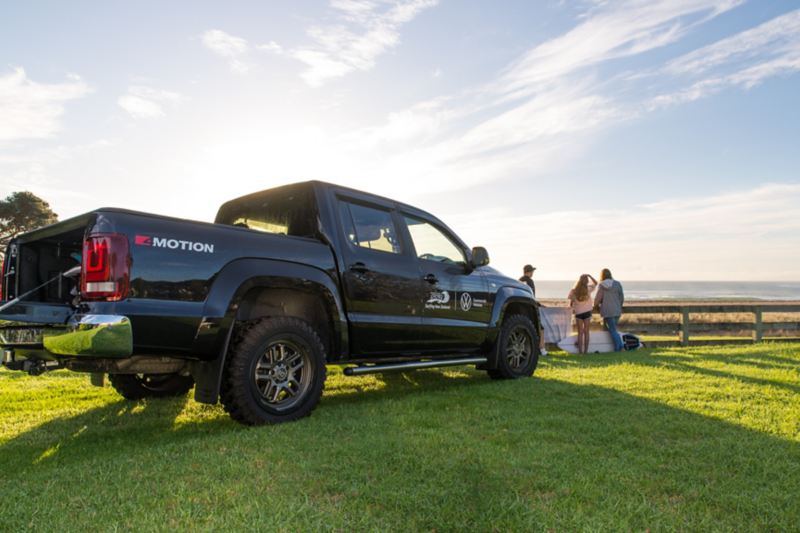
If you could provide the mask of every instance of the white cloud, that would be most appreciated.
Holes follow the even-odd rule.
[[[769,77],[800,71],[800,10],[794,10],[755,27],[693,51],[669,62],[661,72],[665,74],[696,79],[688,87],[659,95],[650,102],[651,108],[692,101],[709,96],[729,87],[738,86],[750,89]]]
[[[765,184],[754,189],[696,198],[669,200],[647,205],[632,205],[622,209],[598,209],[586,211],[566,211],[524,216],[504,215],[496,211],[453,217],[447,222],[472,245],[484,245],[489,249],[494,266],[513,274],[519,266],[535,259],[541,277],[553,279],[567,279],[608,266],[622,279],[745,279],[784,280],[800,278],[800,184]]]
[[[694,27],[716,16],[741,4],[745,0],[629,0],[624,2],[602,3],[597,9],[590,12],[585,21],[563,35],[547,41],[533,48],[510,66],[492,87],[494,91],[512,97],[521,97],[529,94],[544,82],[563,77],[577,70],[611,59],[635,55],[664,46],[678,40]]]
[[[789,52],[796,52],[800,44],[800,8],[775,18],[760,25],[732,36],[723,39],[713,44],[695,50],[669,62],[665,67],[665,71],[674,74],[699,74],[718,66],[731,64],[735,59],[744,60],[762,58],[765,54],[773,56],[781,56]]]
[[[248,45],[244,39],[230,35],[223,31],[214,29],[206,31],[203,36],[203,42],[209,49],[224,57],[234,57],[248,51]]]
[[[213,29],[205,32],[202,37],[203,44],[210,50],[216,54],[227,59],[230,69],[237,74],[247,74],[253,67],[253,61],[250,55],[252,50],[256,50],[279,55],[283,55],[285,52],[282,46],[273,40],[266,43],[252,46],[248,43],[246,39],[229,34],[221,30]]]
[[[11,73],[0,76],[0,141],[11,141],[21,139],[38,139],[53,137],[61,128],[60,119],[64,112],[64,102],[83,97],[91,92],[89,86],[76,75],[70,75],[66,82],[51,84],[39,83],[30,79],[23,68],[15,68]]]
[[[255,46],[259,50],[276,54],[282,54],[284,51],[283,47],[275,41],[269,41],[269,42]]]
[[[248,73],[254,64],[249,55],[253,50],[291,57],[306,65],[306,70],[300,75],[310,86],[317,87],[332,79],[342,77],[354,71],[365,71],[373,68],[378,57],[399,44],[401,26],[411,21],[421,12],[438,4],[438,0],[331,0],[330,5],[338,19],[335,25],[312,25],[306,33],[315,42],[311,45],[287,49],[273,40],[253,46],[246,40],[217,29],[207,30],[202,37],[203,44],[216,54],[227,59],[231,70],[240,74]]]
[[[315,42],[314,46],[302,47],[289,51],[291,56],[307,65],[307,69],[301,76],[311,86],[317,87],[332,79],[340,77],[357,70],[365,71],[374,67],[377,57],[399,44],[400,38],[400,27],[415,18],[419,13],[437,4],[438,0],[373,1],[359,0],[332,0],[331,5],[339,14],[343,23],[329,26],[315,26],[308,29],[308,34]]]
[[[118,105],[131,116],[138,119],[143,118],[156,118],[164,115],[164,104],[170,104],[178,102],[182,99],[181,95],[177,93],[143,86],[130,86],[126,94],[118,98]]]
[[[428,194],[469,187],[525,173],[529,174],[546,173],[576,154],[598,128],[625,118],[624,111],[606,98],[589,92],[585,86],[570,87],[565,85],[540,94],[502,112],[475,121],[473,115],[464,120],[456,114],[433,106],[420,105],[408,111],[392,114],[386,124],[380,128],[364,130],[357,135],[340,140],[340,153],[353,153],[353,159],[360,159],[355,153],[360,152],[362,161],[374,161],[374,166],[364,166],[354,171],[368,176],[381,175],[387,183],[399,183],[406,187],[414,185]]]
[[[203,44],[210,50],[216,54],[227,59],[230,67],[232,71],[242,74],[248,72],[252,66],[244,59],[250,48],[246,40],[242,38],[231,35],[221,30],[213,29],[205,32],[202,37]]]

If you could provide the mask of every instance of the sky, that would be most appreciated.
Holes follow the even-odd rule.
[[[608,267],[622,280],[800,280],[800,3],[796,0],[542,0],[364,0],[225,2],[16,2],[0,0],[0,197],[26,189],[45,199],[62,219],[107,205],[211,222],[220,204],[238,196],[288,183],[317,179],[354,187],[409,203],[436,214],[470,245],[487,247],[494,267],[516,276],[525,262],[536,265],[538,279],[570,279]]]

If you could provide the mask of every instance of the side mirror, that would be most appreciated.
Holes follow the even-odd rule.
[[[474,247],[472,250],[470,264],[471,268],[476,268],[488,265],[490,261],[488,253],[486,249],[482,247]]]

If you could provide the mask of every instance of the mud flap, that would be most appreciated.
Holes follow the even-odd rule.
[[[195,401],[213,405],[218,402],[221,385],[222,373],[226,358],[227,352],[231,337],[234,328],[230,327],[228,331],[227,336],[219,353],[215,359],[208,361],[192,361],[189,366],[190,372],[195,382],[195,392],[194,397]]]

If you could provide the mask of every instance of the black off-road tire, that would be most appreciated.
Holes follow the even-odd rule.
[[[530,319],[526,315],[515,314],[506,318],[503,323],[495,347],[495,355],[496,367],[487,369],[488,375],[494,379],[513,379],[532,376],[537,366],[540,353],[538,331]]]
[[[234,420],[249,425],[271,424],[292,421],[309,415],[320,401],[326,377],[326,356],[323,344],[313,327],[300,319],[285,317],[276,317],[238,325],[237,331],[228,353],[222,377],[221,400],[225,409]]]
[[[112,386],[120,395],[129,400],[138,400],[146,398],[154,398],[173,397],[185,395],[195,385],[192,376],[183,376],[179,374],[109,374],[109,380]]]

